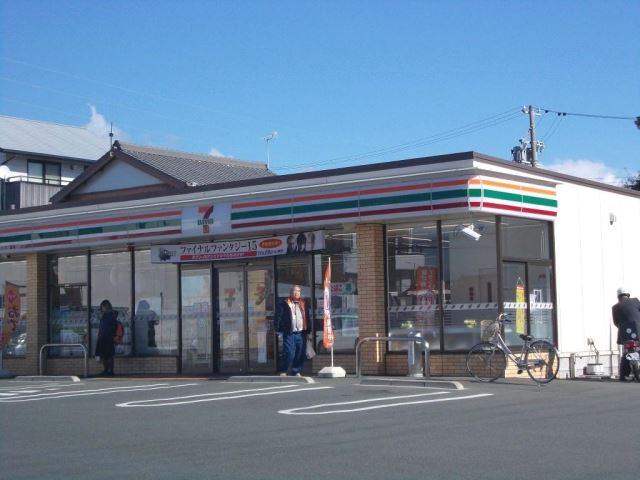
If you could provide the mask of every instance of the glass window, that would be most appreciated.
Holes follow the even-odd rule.
[[[27,322],[27,306],[26,261],[0,262],[0,335],[2,335],[3,357],[26,356]]]
[[[71,256],[49,257],[49,339],[51,343],[82,343],[88,346],[88,284],[87,255],[81,255]],[[82,352],[78,349],[71,349],[49,349],[50,356],[81,356]]]
[[[44,169],[45,183],[49,184],[58,185],[61,183],[61,165],[56,163],[44,163]]]
[[[438,349],[441,335],[439,303],[440,281],[437,225],[435,221],[417,226],[389,226],[387,230],[388,316],[390,336],[403,336],[419,334],[428,341],[432,349]],[[389,351],[406,350],[406,343],[394,342],[389,344]]]
[[[325,253],[314,256],[315,268],[315,277],[314,281],[316,302],[315,315],[315,327],[318,347],[317,352],[327,352],[322,346],[324,324],[323,320],[324,276],[329,256],[331,260],[331,315],[334,334],[334,352],[345,351],[350,352],[354,350],[359,334],[357,274],[358,268],[358,257],[355,233],[325,233]]]
[[[443,277],[445,283],[444,328],[444,347],[446,351],[467,350],[481,339],[481,329],[486,322],[494,320],[498,314],[497,289],[496,231],[493,217],[473,220],[474,229],[480,236],[477,241],[461,232],[463,228],[469,225],[469,222],[443,221],[442,233]]]
[[[507,257],[533,259],[550,259],[549,240],[549,223],[544,221],[529,219],[509,217],[502,217],[501,222],[501,236],[502,256]]]
[[[118,312],[118,320],[124,325],[124,336],[122,344],[116,345],[116,355],[120,354],[129,355],[132,349],[131,326],[131,255],[129,251],[110,253],[91,253],[91,324],[92,354],[95,350],[101,314],[99,306],[102,301],[106,299],[110,301],[114,311]]]
[[[148,355],[177,354],[178,334],[178,273],[177,265],[171,264],[152,264],[150,258],[150,250],[135,251],[135,314],[134,321],[135,343],[135,355]]]
[[[42,162],[33,161],[29,160],[27,170],[28,177],[28,181],[36,183],[43,183],[44,173],[44,166]]]

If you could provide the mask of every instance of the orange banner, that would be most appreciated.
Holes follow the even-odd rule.
[[[0,340],[0,346],[4,347],[9,340],[16,329],[20,318],[21,308],[19,287],[9,282],[5,282],[4,299],[4,314],[2,334]]]
[[[331,322],[331,261],[329,256],[324,276],[324,325],[323,344],[324,348],[328,349],[332,348],[334,341],[334,335]]]

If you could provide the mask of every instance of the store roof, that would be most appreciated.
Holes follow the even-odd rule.
[[[173,150],[142,146],[117,141],[114,147],[145,164],[181,181],[190,186],[203,185],[211,185],[219,183],[273,176],[276,174],[267,169],[265,164],[258,162],[241,161],[227,157],[188,153]]]
[[[53,204],[82,198],[121,199],[123,194],[148,193],[166,193],[199,186],[212,186],[276,176],[263,163],[244,161],[226,157],[198,154],[132,144],[116,141],[110,151],[52,198]]]
[[[68,159],[88,161],[97,161],[109,147],[109,138],[102,138],[83,127],[72,126],[0,115],[0,150],[7,152],[40,155]]]

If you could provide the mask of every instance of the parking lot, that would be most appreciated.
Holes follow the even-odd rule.
[[[315,379],[315,383],[245,382],[220,379],[115,379],[83,379],[79,382],[38,382],[0,381],[0,413],[2,437],[2,469],[13,479],[54,478],[231,478],[235,479],[308,478],[558,478],[635,478],[638,464],[637,439],[640,427],[637,413],[632,407],[640,392],[640,385],[603,382],[557,381],[541,388],[524,379],[485,384],[457,378],[463,389],[414,387],[391,385],[362,385],[355,379]]]

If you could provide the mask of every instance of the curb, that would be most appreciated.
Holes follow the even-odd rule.
[[[250,382],[263,383],[316,383],[311,377],[300,376],[302,377],[290,376],[281,376],[232,376],[228,378],[228,381]]]
[[[20,381],[63,381],[80,382],[79,377],[75,376],[16,376],[13,380]]]
[[[458,381],[440,380],[429,380],[407,379],[385,378],[369,378],[361,380],[360,385],[376,385],[399,386],[421,387],[426,388],[437,388],[459,390],[464,390],[464,386]]]

